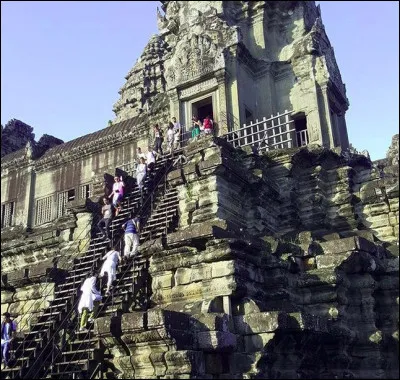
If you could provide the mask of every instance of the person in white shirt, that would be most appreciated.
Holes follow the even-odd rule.
[[[146,159],[146,154],[142,152],[141,148],[139,146],[137,149],[137,163],[140,163],[140,158],[142,158]]]
[[[137,166],[136,171],[136,177],[138,188],[142,191],[144,184],[144,180],[146,176],[147,170],[147,166],[143,157],[142,159],[141,157],[140,162]]]
[[[113,281],[116,279],[116,271],[118,263],[121,261],[121,256],[119,252],[114,248],[105,254],[105,256],[101,259],[105,261],[102,266],[100,273],[100,277],[103,277],[106,272],[108,276],[107,280],[107,284],[106,295],[109,295],[111,286]]]
[[[170,154],[172,154],[174,145],[174,137],[175,133],[174,132],[172,123],[170,123],[169,127],[168,125],[167,136],[167,143],[169,150]]]
[[[112,196],[112,204],[115,209],[115,215],[116,217],[121,210],[121,201],[123,197],[125,184],[124,184],[122,176],[121,177],[115,176],[114,178],[115,182],[113,185],[113,189],[111,194],[109,196],[110,199]]]
[[[174,132],[174,149],[176,149],[179,147],[180,143],[181,130],[181,126],[180,124],[174,116],[172,119],[173,128]]]
[[[80,327],[79,331],[85,331],[86,325],[88,321],[92,322],[99,306],[98,301],[102,301],[102,297],[100,291],[96,287],[97,274],[93,271],[92,271],[89,278],[86,279],[80,289],[82,292],[79,302],[78,307],[78,311],[81,317],[80,323]]]
[[[147,170],[150,172],[154,169],[155,164],[156,160],[156,154],[154,150],[149,145],[148,150],[146,157]]]

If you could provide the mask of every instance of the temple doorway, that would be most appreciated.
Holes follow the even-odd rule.
[[[212,120],[213,118],[214,120],[213,107],[212,96],[208,97],[192,103],[192,114],[193,116],[197,116],[202,122],[208,116],[210,116]]]

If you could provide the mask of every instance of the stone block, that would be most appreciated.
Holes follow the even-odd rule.
[[[25,284],[28,278],[29,268],[25,269],[16,270],[11,272],[6,273],[7,279],[7,284],[9,284],[13,286]]]
[[[127,379],[132,378],[130,379],[135,378],[135,373],[134,368],[131,362],[131,357],[129,356],[124,356],[120,357],[117,357],[113,358],[113,363],[118,370],[121,371],[122,378]]]
[[[196,265],[193,265],[191,269],[190,283],[191,282],[200,281],[206,279],[211,279],[212,277],[211,272],[212,274],[211,267],[211,266],[207,264],[200,264]]]
[[[147,312],[147,323],[149,328],[154,328],[159,326],[163,326],[165,325],[164,320],[164,313],[162,309],[158,308],[152,308],[154,309],[149,309]]]
[[[352,252],[348,252],[348,253],[337,254],[333,255],[324,255],[318,256],[316,257],[317,267],[319,269],[330,268],[334,268],[340,265],[340,264],[351,256]]]
[[[4,312],[9,312],[9,308],[10,304],[6,303],[3,303],[2,301],[1,306],[1,314],[6,313]]]
[[[11,291],[1,290],[1,304],[8,303],[14,301],[13,298],[14,292]]]
[[[230,372],[233,373],[245,373],[251,370],[255,361],[255,359],[254,355],[248,354],[238,353],[234,352],[230,357]]]
[[[180,285],[189,284],[191,281],[192,269],[190,268],[178,268],[176,271],[174,276],[175,282],[176,285]]]
[[[249,353],[260,351],[262,351],[269,341],[273,339],[275,335],[274,333],[262,333],[258,334],[255,334],[243,336],[244,340],[245,351]]]
[[[143,312],[133,312],[129,313],[124,313],[121,318],[121,326],[123,333],[131,331],[142,330],[145,328],[145,319],[144,321],[145,313]]]
[[[348,237],[350,238],[346,238],[338,240],[333,240],[325,242],[321,242],[320,244],[322,248],[325,255],[330,254],[336,254],[348,252],[354,250],[358,249],[356,241],[354,237]]]
[[[181,300],[197,300],[202,297],[203,291],[202,292],[203,287],[201,282],[198,282],[194,283],[190,283],[186,285],[179,285],[172,288],[172,300],[176,301]]]
[[[221,354],[215,353],[206,353],[204,354],[205,362],[205,372],[210,374],[217,375],[222,374],[224,371],[223,365],[222,358]]]
[[[10,313],[18,315],[31,313],[45,310],[48,306],[50,301],[45,298],[41,299],[38,299],[19,301],[11,303],[10,308]]]
[[[155,289],[167,289],[172,287],[173,285],[173,272],[171,271],[163,271],[153,275],[152,284],[152,288]]]
[[[190,317],[190,328],[195,330],[204,332],[209,331],[232,331],[233,326],[233,322],[232,318],[228,315],[223,313],[203,313],[201,314],[195,314]]]
[[[231,352],[235,350],[237,346],[237,342],[236,335],[229,332],[215,331],[209,331],[207,332],[199,332],[197,335],[198,346],[200,350],[210,351]]]
[[[212,263],[211,266],[211,274],[213,278],[225,276],[232,275],[235,273],[235,261],[233,260],[227,260],[225,261],[221,261]]]
[[[186,242],[192,241],[193,239],[198,238],[214,237],[215,238],[224,237],[228,235],[223,233],[227,228],[227,222],[222,220],[212,220],[206,222],[197,224],[193,224],[189,227],[183,230],[173,233],[169,234],[167,237],[167,243],[169,247]]]
[[[112,335],[111,332],[111,319],[108,317],[103,317],[99,318],[96,318],[94,322],[94,333],[99,336],[108,336]]]
[[[236,333],[245,335],[249,335],[257,333],[262,333],[273,332],[280,328],[295,328],[300,329],[303,322],[299,313],[287,313],[275,311],[265,312],[233,317]]]
[[[159,351],[152,351],[149,357],[150,360],[155,372],[155,376],[160,377],[166,374],[167,367],[164,359],[165,351],[168,349],[166,348]]]
[[[180,351],[170,351],[165,353],[165,359],[167,366],[167,370],[166,374],[174,375],[177,374],[204,374],[205,370],[204,356],[202,352],[198,351],[186,350]]]

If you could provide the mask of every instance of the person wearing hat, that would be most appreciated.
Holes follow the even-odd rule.
[[[3,314],[4,318],[1,325],[1,345],[2,361],[2,365],[4,361],[4,367],[8,367],[10,358],[9,352],[11,343],[14,338],[17,327],[16,322],[11,319],[10,313],[6,312]]]

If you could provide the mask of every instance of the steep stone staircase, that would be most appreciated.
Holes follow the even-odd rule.
[[[23,341],[14,343],[14,362],[11,368],[7,368],[2,371],[2,378],[87,378],[93,374],[102,358],[103,351],[92,330],[81,332],[77,332],[79,319],[76,310],[80,285],[92,268],[98,270],[102,263],[101,259],[108,249],[107,245],[98,234],[92,239],[85,255],[74,260],[73,266],[62,284],[56,287],[54,300],[25,337]],[[127,218],[131,211],[140,212],[142,225],[141,242],[161,236],[167,232],[177,215],[177,191],[166,187],[166,173],[172,166],[171,156],[165,156],[156,165],[152,176],[147,177],[142,195],[136,186],[133,191],[125,197],[122,203],[122,211],[111,223],[112,243],[122,247],[123,235],[122,224]],[[140,252],[133,261],[123,263],[118,269],[117,279],[111,295],[103,298],[99,311],[98,316],[111,316],[115,313],[127,311],[130,307],[142,309],[147,307],[150,289],[148,283],[148,261]]]

